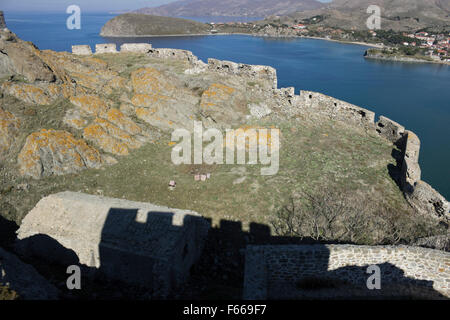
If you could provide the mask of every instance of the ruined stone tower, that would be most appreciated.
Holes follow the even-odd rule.
[[[5,22],[4,15],[3,11],[0,11],[0,29],[2,29],[6,28],[6,24]]]

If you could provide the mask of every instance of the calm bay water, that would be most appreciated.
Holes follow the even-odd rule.
[[[9,28],[24,40],[32,41],[41,49],[50,49],[60,51],[70,51],[71,44],[90,44],[94,49],[95,43],[112,42],[119,44],[126,42],[150,42],[154,47],[176,48],[190,50],[201,59],[205,61],[210,57],[244,63],[268,65],[277,68],[280,87],[295,86],[297,94],[300,89],[321,92],[374,111],[379,115],[384,115],[412,130],[420,137],[422,143],[420,160],[423,180],[428,182],[450,200],[450,67],[442,65],[394,63],[365,60],[362,55],[367,48],[363,46],[343,44],[319,40],[305,39],[271,39],[237,35],[229,36],[173,37],[110,39],[104,39],[98,35],[103,24],[115,15],[105,14],[82,14],[82,30],[66,30],[66,14],[39,14],[10,13],[6,12],[5,17]]]

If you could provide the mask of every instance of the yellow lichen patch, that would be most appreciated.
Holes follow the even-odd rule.
[[[222,102],[229,100],[235,91],[235,89],[222,84],[214,83],[205,91],[204,91],[202,95],[201,106],[202,109],[207,110],[213,107]]]
[[[47,88],[47,90],[48,94],[52,97],[56,97],[60,95],[61,93],[61,87],[59,85],[53,84],[49,84]]]
[[[32,104],[45,105],[50,105],[53,101],[43,89],[34,85],[22,83],[5,82],[2,86],[2,90],[6,93],[13,96],[22,101]]]
[[[81,96],[71,97],[70,102],[76,106],[78,106],[81,110],[90,115],[97,116],[102,116],[106,115],[108,108],[107,103],[102,99],[97,96],[93,95],[83,95]]]
[[[107,120],[114,124],[120,128],[134,135],[142,132],[142,129],[128,117],[124,115],[121,111],[115,108],[113,108],[108,111],[107,116]]]
[[[97,144],[104,150],[111,153],[119,155],[126,155],[129,153],[129,149],[134,149],[138,148],[142,146],[142,144],[128,133],[104,119],[100,118],[96,118],[94,123],[84,129],[83,136],[87,139]]]
[[[76,172],[86,168],[99,168],[102,164],[102,158],[98,150],[87,145],[85,141],[81,139],[77,140],[73,135],[65,131],[51,130],[42,129],[41,131],[33,133],[27,137],[26,142],[18,157],[18,162],[20,169],[20,173],[35,178],[41,178],[42,176],[59,175]]]
[[[20,120],[16,118],[13,114],[0,108],[0,155],[9,149],[20,127]]]
[[[175,89],[164,77],[158,70],[151,68],[142,68],[135,71],[131,73],[131,80],[134,91],[137,94],[154,94],[166,93]]]
[[[84,129],[83,137],[98,144],[104,151],[119,155],[128,155],[129,153],[127,145],[123,142],[119,141],[108,135],[107,131],[99,124],[92,124]]]

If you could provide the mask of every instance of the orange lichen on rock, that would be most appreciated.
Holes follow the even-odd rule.
[[[16,118],[13,114],[0,108],[0,155],[5,152],[8,151],[20,127],[20,120]]]
[[[141,68],[131,73],[131,80],[134,91],[137,94],[149,94],[153,95],[158,94],[165,94],[174,90],[174,86],[170,84],[158,70],[151,68]]]
[[[235,89],[222,84],[214,83],[207,90],[203,92],[201,102],[201,108],[206,110],[230,99],[233,94],[236,90]]]
[[[108,106],[106,102],[98,96],[92,95],[84,95],[80,96],[70,97],[70,102],[76,106],[77,106],[84,112],[90,115],[97,116],[105,116],[108,110]]]
[[[37,86],[29,84],[23,83],[16,83],[8,81],[2,85],[2,90],[6,93],[15,97],[20,100],[30,104],[47,105],[52,104],[53,100],[43,89]]]
[[[127,91],[131,91],[131,89],[128,83],[128,80],[120,76],[115,76],[110,80],[109,80],[103,89],[104,93],[108,95],[113,94],[116,89],[123,89]]]
[[[107,120],[112,123],[114,124],[121,129],[126,131],[133,135],[138,134],[142,132],[142,129],[128,117],[124,115],[121,111],[115,108],[113,108],[108,111],[107,116]]]
[[[83,137],[99,145],[104,151],[119,155],[125,155],[129,154],[129,149],[133,149],[141,147],[143,143],[141,143],[129,134],[123,130],[117,127],[104,119],[96,118],[94,123],[85,128],[83,132]]]
[[[100,168],[103,162],[101,154],[95,148],[91,147],[82,139],[77,139],[71,134],[65,131],[56,130],[50,129],[51,130],[42,129],[41,131],[33,133],[27,137],[26,142],[18,157],[18,162],[20,169],[20,173],[25,176],[30,176],[36,179],[46,176],[74,173],[87,168]]]

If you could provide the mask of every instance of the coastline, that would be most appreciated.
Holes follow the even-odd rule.
[[[338,40],[319,37],[305,36],[289,35],[291,36],[270,36],[252,33],[216,33],[194,34],[181,34],[159,35],[105,35],[101,33],[99,35],[104,38],[145,38],[168,37],[179,37],[202,36],[219,36],[236,35],[240,35],[260,37],[283,38],[296,38],[303,39],[301,38],[310,39],[321,40],[335,42],[346,44],[352,44],[359,45],[376,48],[382,48],[385,46],[380,45],[362,42],[357,42]]]
[[[382,49],[386,46],[382,45],[357,41],[349,41],[332,39],[328,38],[309,36],[287,35],[282,36],[280,35],[276,36],[264,35],[253,33],[216,33],[194,34],[182,34],[160,35],[134,35],[108,36],[100,34],[100,36],[104,38],[146,38],[169,37],[188,37],[195,36],[193,37],[206,36],[217,36],[240,35],[259,37],[276,38],[290,38],[307,39],[320,40],[334,42],[343,44],[347,44],[358,45],[367,47],[372,48]],[[450,62],[440,61],[434,61],[417,59],[407,58],[404,59],[395,57],[394,58],[374,56],[364,56],[364,58],[368,59],[390,61],[394,62],[407,63],[428,63],[446,65],[450,65]]]
[[[406,63],[424,63],[435,64],[446,65],[450,66],[450,62],[443,61],[439,61],[425,60],[412,58],[401,56],[396,56],[390,57],[378,55],[365,55],[364,58],[367,59],[377,60],[388,61]]]

